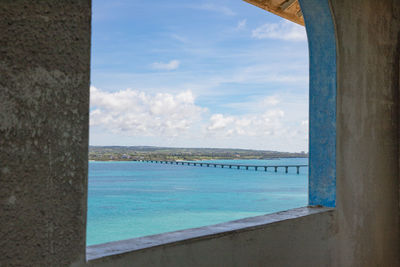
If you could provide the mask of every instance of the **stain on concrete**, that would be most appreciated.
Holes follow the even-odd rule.
[[[6,0],[0,2],[0,180],[0,249],[0,265],[5,262],[7,266],[65,266],[77,261],[84,262],[86,215],[87,181],[88,120],[89,102],[91,0],[51,1],[38,1]]]
[[[336,256],[338,266],[399,266],[399,189],[399,163],[398,112],[399,108],[398,89],[398,37],[400,29],[400,15],[399,2],[395,0],[354,0],[350,1],[330,0],[336,25],[338,78],[337,85],[337,202],[338,220],[339,228]]]

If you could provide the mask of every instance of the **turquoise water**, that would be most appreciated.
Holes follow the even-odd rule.
[[[89,189],[87,235],[87,245],[102,243],[185,229],[213,224],[290,209],[307,205],[307,191],[308,181],[307,168],[301,168],[300,175],[296,174],[296,168],[289,168],[289,173],[285,175],[283,167],[276,174],[272,169],[265,173],[263,169],[258,171],[208,167],[200,167],[137,162],[89,162]],[[260,160],[220,160],[212,162],[225,163],[270,165],[301,164],[308,164],[308,159],[297,158],[295,159]]]

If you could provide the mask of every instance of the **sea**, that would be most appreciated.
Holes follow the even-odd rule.
[[[284,168],[280,168],[275,173],[273,168],[267,170],[250,168],[249,170],[232,168],[189,166],[129,161],[118,162],[114,161],[106,162],[89,161],[89,178],[87,232],[87,246],[91,245],[198,227],[220,223],[243,218],[267,214],[299,207],[307,206],[308,186],[308,167],[300,168],[300,174],[296,174],[296,168],[290,168],[286,175]],[[282,158],[267,160],[215,160],[206,162],[233,164],[264,165],[285,165],[308,164],[308,158]]]

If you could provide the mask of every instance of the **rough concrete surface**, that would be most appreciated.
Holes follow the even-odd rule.
[[[177,267],[196,266],[218,267],[227,266],[269,266],[273,267],[290,266],[306,266],[310,267],[327,266],[332,266],[331,250],[333,246],[337,230],[335,220],[336,211],[327,209],[317,209],[317,211],[307,211],[307,208],[283,212],[282,216],[277,214],[267,215],[261,218],[238,220],[243,225],[247,224],[248,228],[235,229],[235,223],[228,223],[202,228],[211,233],[216,232],[207,236],[199,236],[194,238],[128,252],[89,261],[88,266],[171,266]],[[107,254],[114,253],[113,248],[120,251],[125,250],[124,246],[131,246],[128,241],[121,241],[105,245],[93,246],[92,252],[98,251]],[[193,229],[174,233],[172,235],[197,235],[197,229]],[[281,221],[270,222],[268,216],[273,220],[281,216]],[[264,224],[256,223],[259,219],[264,220]],[[221,227],[227,230],[220,232]],[[158,236],[161,238],[169,234]],[[255,223],[259,225],[249,226]]]
[[[88,115],[89,107],[90,41],[91,0],[61,0],[43,1],[1,0],[0,5],[0,252],[0,266],[61,266],[84,261],[87,187]]]
[[[398,128],[399,56],[400,9],[398,0],[353,0],[349,1],[331,0],[336,25],[337,37],[338,90],[337,105],[337,204],[339,231],[336,256],[338,266],[399,266],[399,210],[398,151],[399,141]]]
[[[111,266],[378,266],[399,266],[399,107],[400,9],[398,0],[330,0],[336,29],[337,65],[337,87],[336,210],[259,226],[251,229],[218,234],[210,238],[192,239],[95,260],[88,265]],[[86,222],[90,47],[90,34],[91,0],[0,0],[0,266],[52,266],[85,265],[85,226]]]

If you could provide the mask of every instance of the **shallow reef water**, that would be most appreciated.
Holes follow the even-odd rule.
[[[202,226],[271,213],[307,205],[308,175],[308,168],[300,168],[300,174],[296,174],[296,168],[290,168],[286,175],[284,168],[279,168],[277,173],[272,168],[265,172],[263,168],[256,171],[252,169],[237,169],[176,165],[127,161],[129,162],[89,162],[89,188],[87,234],[87,245],[91,245]],[[258,165],[283,165],[308,164],[308,158],[283,158],[271,160],[219,160],[206,162]]]

